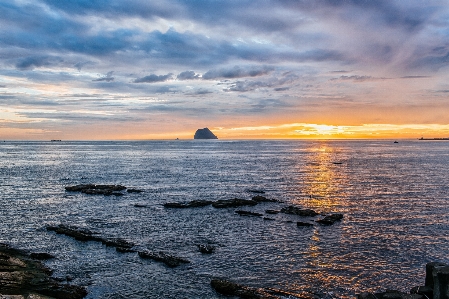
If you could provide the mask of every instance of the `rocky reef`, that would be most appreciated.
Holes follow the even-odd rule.
[[[51,277],[52,271],[43,265],[39,260],[50,258],[51,255],[42,253],[34,254],[28,254],[24,251],[12,248],[6,244],[0,244],[0,298],[12,298],[16,299],[41,298],[49,299],[53,298],[58,299],[79,299],[84,298],[87,294],[86,288],[80,286],[65,284],[61,284],[55,279]]]
[[[206,127],[207,128],[199,129],[197,130],[194,135],[194,139],[217,139],[219,138],[215,135]]]

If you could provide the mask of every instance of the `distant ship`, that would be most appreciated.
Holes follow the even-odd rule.
[[[422,137],[417,140],[445,140],[449,141],[449,138],[424,138]]]
[[[51,142],[59,142],[62,140],[60,139],[52,139]]]

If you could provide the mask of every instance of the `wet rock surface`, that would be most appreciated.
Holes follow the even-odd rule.
[[[343,219],[343,214],[337,213],[329,215],[326,216],[322,219],[316,220],[316,222],[325,225],[331,225],[340,220]]]
[[[180,257],[175,256],[162,252],[163,251],[155,252],[154,252],[146,250],[144,251],[139,251],[138,254],[141,258],[147,259],[151,259],[157,261],[162,262],[169,267],[173,268],[181,265],[186,263],[190,263],[191,262],[187,260]]]
[[[258,204],[256,201],[244,199],[234,198],[235,199],[223,200],[219,200],[215,202],[211,203],[214,208],[234,208],[244,206],[254,206]]]
[[[54,279],[50,277],[52,271],[44,266],[40,261],[32,258],[23,251],[12,248],[5,244],[0,244],[0,294],[17,295],[15,298],[41,298],[49,296],[45,298],[68,299],[77,299],[84,298],[87,294],[86,289],[82,287],[73,285],[61,284]]]
[[[216,247],[210,244],[199,244],[198,247],[199,251],[204,254],[211,254],[215,251]]]
[[[255,212],[241,210],[237,210],[234,212],[242,216],[254,216],[258,217],[263,216],[263,214]]]
[[[258,203],[267,202],[279,202],[275,199],[271,199],[267,198],[264,196],[256,195],[258,196],[254,196],[253,195],[252,200]]]
[[[293,206],[290,206],[282,208],[280,212],[282,213],[295,215],[307,217],[313,217],[318,215],[319,213],[311,209],[303,209]]]
[[[303,296],[280,290],[269,288],[259,288],[251,287],[235,283],[228,280],[220,279],[213,279],[211,282],[211,287],[217,292],[224,295],[231,296],[235,296],[240,298],[251,299],[279,299],[283,298],[300,299],[310,299],[314,297],[310,296],[304,295]]]
[[[202,207],[212,205],[213,201],[205,200],[193,200],[193,201],[181,203],[172,202],[166,203],[165,202],[164,207],[169,208],[183,208]]]
[[[85,194],[96,195],[115,195],[119,196],[124,194],[120,192],[128,188],[124,187],[126,186],[118,185],[107,185],[87,184],[79,184],[81,185],[69,186],[65,187],[65,190],[71,192],[80,192]]]
[[[311,223],[298,221],[297,224],[298,227],[311,227],[314,225]]]

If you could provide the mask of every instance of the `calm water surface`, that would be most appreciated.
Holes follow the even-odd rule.
[[[449,142],[401,141],[397,144],[387,140],[364,141],[214,141],[87,142],[0,142],[0,180],[1,188],[0,241],[32,251],[53,253],[57,258],[47,262],[57,277],[72,276],[74,283],[87,286],[90,298],[224,298],[210,288],[210,279],[218,277],[257,287],[270,287],[297,292],[303,291],[325,293],[333,297],[347,297],[361,291],[374,291],[389,288],[404,290],[423,283],[425,263],[432,261],[449,262],[449,174]],[[283,203],[264,203],[244,210],[262,213],[267,209],[278,209],[287,205],[309,208],[325,213],[338,212],[345,214],[342,222],[331,226],[297,227],[295,222],[317,220],[283,214],[269,215],[275,221],[268,221],[258,217],[242,217],[235,213],[235,209],[217,209],[210,207],[187,209],[165,209],[162,204],[169,202],[228,199],[236,197],[249,199],[252,195],[247,189],[264,189],[267,197],[277,199]],[[143,260],[133,253],[122,254],[97,242],[82,242],[46,231],[45,225],[61,223],[88,228],[108,237],[121,237],[151,250],[162,250],[189,259],[191,263],[172,269],[151,260]],[[119,184],[146,191],[139,194],[126,194],[122,196],[95,196],[66,192],[64,186],[84,183]],[[216,243],[217,251],[211,255],[199,254],[196,243]],[[138,209],[135,204],[147,205]]]

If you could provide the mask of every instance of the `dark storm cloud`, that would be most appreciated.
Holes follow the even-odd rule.
[[[153,74],[140,78],[135,79],[133,82],[134,83],[149,83],[164,82],[169,80],[172,79],[173,74],[171,73],[170,73],[166,75],[157,75]]]
[[[201,78],[201,75],[199,74],[197,74],[193,71],[185,71],[177,75],[177,79],[180,80],[192,80]]]

